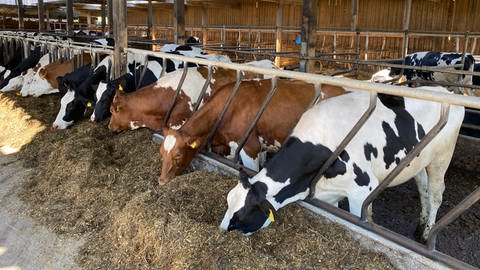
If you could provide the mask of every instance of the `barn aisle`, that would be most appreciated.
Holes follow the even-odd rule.
[[[63,236],[59,237],[55,234],[50,232],[43,226],[24,214],[27,207],[17,196],[24,178],[29,172],[22,167],[17,155],[10,155],[6,156],[0,156],[0,262],[0,268],[13,270],[20,269],[80,269],[74,262],[74,256],[79,248],[84,243],[84,239],[74,239]]]

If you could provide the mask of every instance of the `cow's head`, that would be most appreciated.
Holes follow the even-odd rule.
[[[226,231],[238,230],[247,236],[260,229],[266,227],[275,220],[275,213],[276,211],[272,204],[266,199],[267,186],[263,182],[258,182],[251,184],[247,175],[240,169],[240,182],[228,193],[227,198],[228,208],[221,223],[220,228]]]
[[[65,129],[72,125],[74,121],[77,121],[81,119],[85,113],[86,107],[91,106],[91,103],[83,99],[76,96],[74,90],[68,90],[64,96],[62,97],[61,102],[60,109],[54,122],[51,129]]]
[[[132,110],[131,105],[128,101],[128,97],[126,95],[123,90],[117,89],[114,96],[113,100],[110,106],[110,110],[111,116],[108,127],[111,131],[118,132],[123,131],[121,130],[135,129],[140,127],[135,120],[132,120],[133,116],[132,112],[136,110]]]
[[[162,171],[158,181],[160,185],[163,185],[178,175],[188,166],[195,155],[199,150],[201,146],[201,142],[198,138],[189,136],[178,130],[163,128],[164,141],[160,146],[160,153],[162,157]]]
[[[30,92],[35,95],[35,93],[47,93],[52,90],[53,90],[53,87],[51,83],[48,78],[48,71],[44,68],[40,68],[34,76],[31,83]]]

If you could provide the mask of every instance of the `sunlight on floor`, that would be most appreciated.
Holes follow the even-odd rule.
[[[22,147],[32,141],[35,136],[46,128],[40,121],[34,119],[22,108],[15,105],[15,102],[10,99],[3,94],[0,93],[0,155],[7,155],[18,151]]]

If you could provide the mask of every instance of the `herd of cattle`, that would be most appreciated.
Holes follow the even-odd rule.
[[[163,132],[165,142],[159,147],[163,165],[158,184],[165,184],[185,169],[200,150],[204,148],[215,124],[236,83],[237,71],[215,67],[203,99],[200,93],[209,75],[207,67],[190,64],[184,67],[182,62],[168,59],[166,67],[161,59],[148,56],[148,64],[143,67],[143,56],[128,55],[128,73],[119,78],[109,79],[112,57],[107,55],[95,66],[89,54],[82,54],[84,66],[74,70],[71,60],[54,60],[33,45],[27,59],[21,60],[22,48],[9,49],[11,53],[7,55],[5,46],[0,42],[0,91],[18,91],[23,96],[38,96],[60,92],[62,96],[57,116],[52,125],[52,129],[64,129],[84,118],[88,107],[93,107],[93,113],[89,118],[93,123],[109,119],[108,128],[115,132],[145,128]],[[275,220],[276,211],[288,204],[306,198],[310,192],[310,184],[318,171],[367,108],[369,93],[323,84],[319,101],[311,106],[318,93],[313,85],[302,81],[278,78],[276,92],[239,154],[243,166],[260,172],[251,179],[241,172],[241,181],[227,196],[228,208],[220,226],[224,230],[238,230],[247,235],[268,225]],[[362,203],[368,195],[435,124],[440,114],[440,104],[407,98],[379,95],[377,107],[369,120],[317,183],[313,197],[335,205],[343,198],[348,198],[350,212],[359,216]],[[420,224],[424,241],[435,221],[444,188],[444,176],[450,162],[464,114],[464,107],[452,106],[447,124],[440,133],[425,149],[390,185],[398,185],[414,177],[420,193],[422,207]],[[272,86],[272,79],[262,75],[245,73],[231,104],[211,142],[212,151],[227,156],[234,155],[244,134]],[[461,63],[461,54],[431,53],[410,54],[412,65],[426,65],[445,66]],[[207,54],[195,46],[169,44],[160,49],[165,52],[226,62],[231,60],[223,55]],[[184,68],[189,69],[169,118],[165,119],[177,87],[182,77]],[[406,76],[439,79],[435,72],[431,74],[408,72]],[[276,68],[270,60],[247,63],[268,68]],[[469,54],[465,62],[465,70],[473,70],[474,61]],[[449,91],[442,87],[425,86],[420,88],[443,93]],[[262,156],[273,149],[278,152],[267,163]],[[111,44],[111,40],[96,40],[101,44]],[[390,76],[396,72],[392,69],[382,74]]]

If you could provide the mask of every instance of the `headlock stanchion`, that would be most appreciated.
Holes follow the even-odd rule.
[[[241,140],[235,152],[234,159],[234,163],[238,163],[239,159],[240,152],[243,148],[245,144],[250,136],[258,121],[276,92],[277,88],[278,77],[274,76],[271,80],[271,89],[265,98],[254,118],[251,122],[247,130]]]
[[[241,83],[243,77],[243,73],[241,71],[237,70],[236,82],[229,97],[228,98],[224,106],[224,107],[218,117],[213,128],[209,134],[207,138],[207,147],[208,151],[211,151],[212,146],[211,145],[212,142],[216,132],[220,126],[227,111],[231,104],[233,99],[237,92]]]
[[[137,78],[135,70],[135,68],[133,73],[135,81],[135,89],[138,89],[142,82],[146,72],[148,68],[148,56],[145,56],[143,62],[143,68],[141,72],[140,76],[137,83]]]
[[[310,189],[309,198],[313,198],[315,193],[316,185],[322,176],[338,157],[348,144],[358,132],[371,115],[376,107],[377,101],[377,92],[371,90],[370,97],[369,106],[357,122],[352,128],[339,145],[323,165],[318,172],[310,185]]]
[[[196,112],[198,109],[202,101],[210,83],[212,78],[213,72],[213,66],[209,65],[208,68],[208,73],[207,78],[203,86],[199,96],[195,104],[192,114]]]
[[[188,62],[186,61],[184,61],[184,68],[178,85],[171,102],[170,102],[166,116],[165,116],[163,125],[166,126],[170,117],[182,87],[186,77],[188,70]]]
[[[447,123],[448,119],[450,106],[445,103],[441,103],[441,112],[440,117],[438,121],[435,125],[414,147],[397,165],[385,178],[367,197],[364,201],[362,205],[361,212],[361,221],[366,222],[368,214],[368,207],[379,194],[388,187],[388,186],[401,172],[404,168],[408,166],[413,159],[418,156],[423,149],[434,139]]]

